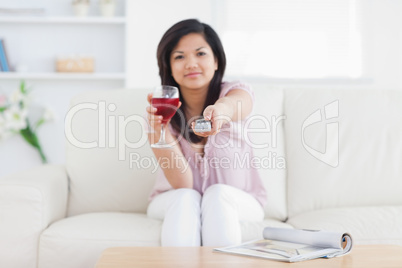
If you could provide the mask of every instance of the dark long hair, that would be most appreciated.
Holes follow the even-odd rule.
[[[226,56],[222,44],[218,35],[210,26],[195,19],[187,19],[179,22],[175,24],[165,32],[157,48],[157,57],[159,69],[159,74],[163,85],[169,85],[178,87],[180,92],[180,100],[182,104],[179,111],[175,114],[171,121],[172,127],[179,133],[183,133],[185,138],[190,142],[197,143],[201,141],[202,137],[195,135],[187,124],[187,117],[184,121],[184,126],[181,117],[182,116],[186,117],[184,111],[186,104],[181,94],[180,87],[174,79],[172,75],[170,60],[171,54],[173,50],[183,36],[192,33],[198,33],[204,36],[206,41],[212,49],[214,56],[218,63],[218,67],[209,85],[206,100],[204,104],[203,110],[209,105],[211,105],[215,103],[219,97],[223,77],[226,65]]]

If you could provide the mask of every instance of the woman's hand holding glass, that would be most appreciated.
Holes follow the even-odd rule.
[[[156,143],[151,144],[151,148],[167,148],[172,146],[165,142],[165,136],[166,128],[177,109],[180,107],[181,103],[179,100],[179,92],[176,87],[168,86],[158,86],[153,93],[148,94],[147,99],[150,105],[146,108],[148,115],[148,120],[152,129],[154,129],[155,132],[151,141],[160,140]]]

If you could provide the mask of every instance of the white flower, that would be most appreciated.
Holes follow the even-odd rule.
[[[4,112],[4,116],[6,123],[6,129],[10,130],[11,131],[18,131],[26,128],[27,124],[26,120],[28,112],[27,109],[22,109],[17,105],[12,105],[5,111]]]
[[[43,163],[47,162],[46,156],[44,155],[40,145],[37,141],[36,129],[44,122],[53,117],[42,107],[38,107],[37,112],[33,109],[30,94],[26,89],[25,84],[22,80],[20,87],[20,90],[13,92],[8,99],[5,95],[0,95],[0,141],[3,140],[12,135],[20,135],[32,146],[39,151]],[[31,117],[38,120],[37,122],[33,121]]]
[[[7,130],[6,125],[6,121],[3,115],[3,114],[0,113],[0,143],[3,140],[7,139],[10,135],[11,137],[11,133]]]
[[[24,107],[30,106],[29,105],[31,101],[31,100],[27,95],[23,93],[19,90],[16,90],[10,95],[9,100],[11,105],[17,104],[21,104]]]
[[[18,103],[24,99],[25,97],[20,90],[16,90],[10,95],[9,99],[12,104],[14,104]]]

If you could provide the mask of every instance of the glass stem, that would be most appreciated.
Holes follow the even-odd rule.
[[[166,143],[165,140],[165,124],[162,123],[161,126],[161,134],[160,139],[158,143],[166,144],[164,143]]]

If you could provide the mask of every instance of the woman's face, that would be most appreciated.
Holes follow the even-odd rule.
[[[218,67],[215,57],[211,48],[202,35],[197,33],[190,33],[190,34],[183,36],[171,53],[170,60],[172,75],[176,82],[178,83],[182,90],[191,89],[207,89]]]

